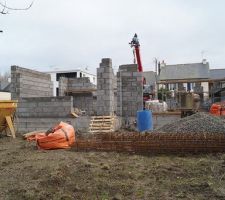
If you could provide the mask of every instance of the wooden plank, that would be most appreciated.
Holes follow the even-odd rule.
[[[114,118],[92,118],[91,120],[93,121],[98,120],[114,120]]]
[[[89,124],[100,124],[98,125],[105,124],[112,124],[114,122],[110,121],[106,121],[96,122],[94,121]]]
[[[93,124],[89,127],[112,127],[114,125],[110,124]]]
[[[11,116],[6,116],[5,119],[6,117],[6,121],[10,131],[14,139],[15,138],[16,138],[15,130],[13,124]]]
[[[114,122],[110,121],[100,121],[102,122],[91,121],[90,125],[91,124],[112,124]]]
[[[39,130],[31,132],[30,132],[23,134],[23,137],[26,138],[30,136],[35,135],[39,133],[44,133],[48,130]]]
[[[76,118],[80,117],[78,116],[80,115],[78,115],[74,112],[72,112],[71,115]]]
[[[114,116],[93,116],[91,117],[97,119],[101,119],[104,118],[102,119],[109,118],[114,118]]]
[[[113,120],[111,119],[100,119],[96,120],[91,120],[91,122],[113,122]]]
[[[100,130],[98,131],[89,131],[92,133],[107,133],[115,131],[113,130],[106,130],[108,131],[104,130]]]
[[[91,130],[111,130],[112,127],[90,127]]]

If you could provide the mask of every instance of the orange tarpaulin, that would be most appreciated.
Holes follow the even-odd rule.
[[[53,128],[52,128],[50,133],[39,133],[35,135],[32,135],[28,137],[27,138],[28,141],[33,141],[35,140],[39,149],[47,149],[45,150],[54,149],[66,149],[71,147],[75,142],[75,132],[73,126],[63,122],[60,122],[58,125]]]
[[[225,114],[225,102],[217,102],[213,104],[212,105],[210,109],[210,113],[213,115],[220,116],[224,116]]]

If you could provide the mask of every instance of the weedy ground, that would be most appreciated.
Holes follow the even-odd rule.
[[[103,200],[112,199],[116,200],[125,199],[155,199],[172,199],[225,199],[225,154],[175,155],[141,155],[124,153],[108,152],[77,152],[73,149],[67,150],[54,150],[46,151],[37,149],[36,144],[25,141],[21,138],[11,139],[13,138],[0,138],[0,199],[18,199],[16,200],[25,199],[54,199],[58,200],[83,199],[90,199]]]

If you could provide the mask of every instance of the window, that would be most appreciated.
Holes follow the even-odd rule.
[[[59,96],[59,88],[57,86],[56,91],[56,96]]]
[[[56,79],[58,82],[61,77],[72,78],[77,78],[77,72],[73,72],[69,73],[57,73],[56,75]]]
[[[80,71],[80,77],[82,77],[82,73]]]

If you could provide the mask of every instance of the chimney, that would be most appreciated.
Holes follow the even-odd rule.
[[[202,62],[203,64],[207,64],[207,60],[205,59],[203,59]]]
[[[161,65],[159,61],[158,63],[158,73],[160,76],[161,69]]]
[[[161,67],[165,67],[166,66],[166,62],[165,64],[164,59],[161,63]]]

